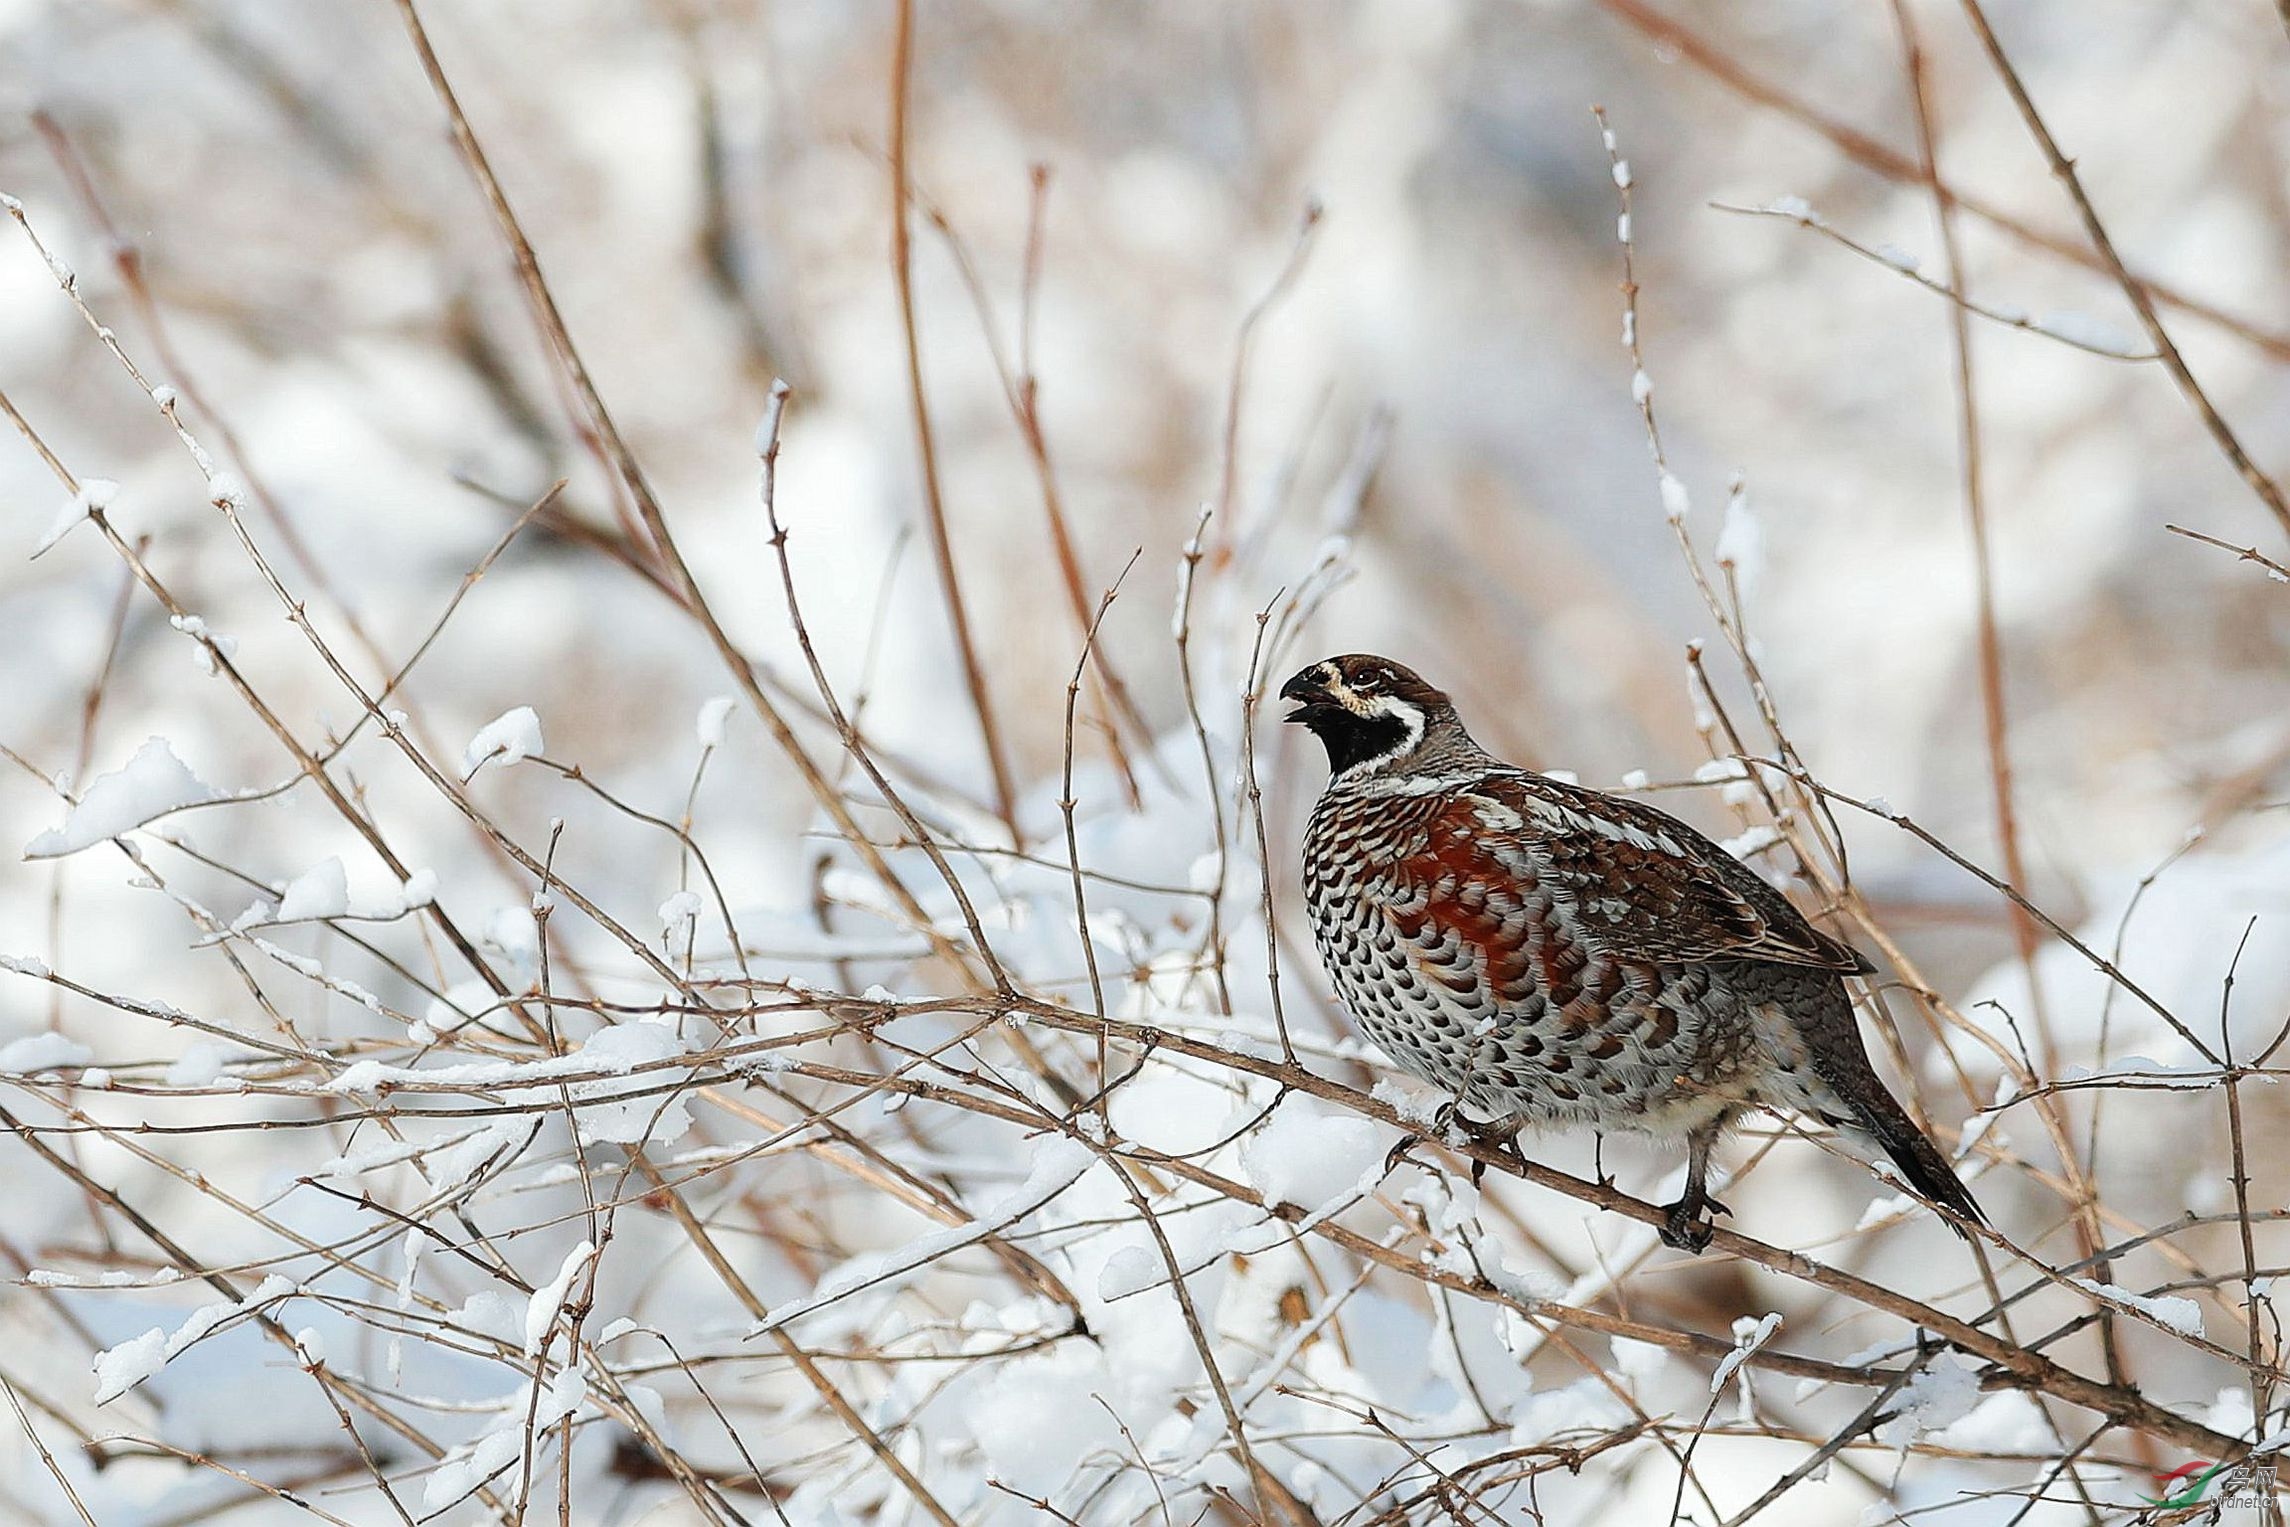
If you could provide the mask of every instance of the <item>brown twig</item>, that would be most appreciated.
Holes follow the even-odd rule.
[[[1648,0],[1599,0],[1601,7],[1666,51],[1745,99],[1779,113],[1825,139],[1855,163],[1897,184],[1923,184],[1925,179],[1915,158],[1892,148],[1760,76],[1700,34],[1656,9]],[[1933,187],[1936,195],[2022,243],[2089,269],[2111,274],[2107,261],[2084,242],[2041,230],[1995,202],[1943,183]],[[2200,318],[2282,360],[2290,360],[2290,334],[2270,329],[2151,278],[2139,277],[2137,283],[2159,303]]]
[[[728,637],[670,533],[664,513],[636,459],[621,438],[577,353],[532,249],[433,50],[413,0],[397,0],[400,11],[425,72],[447,118],[458,151],[485,198],[500,233],[513,252],[523,291],[546,340],[586,410],[595,441],[633,498],[649,540],[648,562],[666,564],[667,581],[705,632],[750,705],[809,790],[902,912],[960,966],[960,953],[934,929],[928,914],[859,828],[846,803],[802,745],[779,707],[765,693],[755,666]]]
[[[1963,11],[2052,173],[2071,198],[2088,240],[2129,300],[2157,353],[2216,445],[2286,533],[2290,533],[2290,502],[2274,479],[2256,464],[2193,374],[2157,314],[2154,292],[2129,272],[2069,160],[2060,149],[1991,28],[1980,0],[1962,0]]]
[[[936,447],[923,377],[917,307],[913,290],[908,149],[915,23],[913,0],[897,0],[891,68],[889,147],[892,205],[891,257],[905,343],[907,376],[927,526],[958,661],[971,703],[992,780],[997,811],[1014,847],[1024,842],[1016,814],[1016,795],[955,565],[948,519],[941,489]]]
[[[1241,532],[1236,497],[1244,396],[1256,336],[1265,319],[1300,275],[1324,211],[1319,201],[1307,202],[1292,244],[1273,281],[1244,314],[1237,333],[1229,380],[1226,392],[1213,523],[1224,537],[1237,537]]]
[[[1015,362],[1005,355],[986,288],[968,248],[943,210],[925,202],[922,209],[930,225],[945,241],[971,299],[1006,404],[1020,432],[1040,490],[1047,531],[1076,634],[1086,634],[1092,622],[1091,604],[1040,411],[1040,379],[1035,368],[1033,336],[1042,266],[1049,170],[1037,164],[1030,174],[1031,189],[1018,309],[1018,338]],[[1107,748],[1134,810],[1142,804],[1129,747],[1121,735],[1125,727],[1149,756],[1155,738],[1114,657],[1103,643],[1090,645],[1089,667],[1101,687]]]

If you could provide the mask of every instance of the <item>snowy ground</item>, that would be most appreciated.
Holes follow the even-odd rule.
[[[904,160],[894,149],[895,6],[548,0],[422,6],[428,41],[520,231],[503,227],[396,0],[0,0],[0,541],[0,834],[24,859],[1,878],[0,1522],[1654,1522],[2116,1522],[2289,1423],[2269,1278],[2287,1261],[2290,994],[2290,517],[2266,473],[2290,460],[2286,29],[2269,8],[2015,0],[1984,16],[2182,364],[2176,378],[1961,5],[1514,3],[918,6]],[[1394,1145],[1438,1104],[1352,1038],[1311,957],[1290,863],[1321,764],[1254,703],[1302,660],[1386,650],[1444,683],[1499,752],[1651,799],[1725,839],[1879,961],[1864,1027],[1959,1157],[2001,1235],[1974,1252],[1857,1163],[1776,1122],[1728,1148],[1733,1240],[1695,1261],[1661,1248],[1639,1206],[1674,1193],[1678,1160],[1619,1140],[1532,1139],[1533,1180]],[[1968,394],[1991,576],[1982,595],[1964,481]],[[906,177],[915,368],[891,235]],[[2001,832],[1990,696],[2007,731],[2015,830]]]

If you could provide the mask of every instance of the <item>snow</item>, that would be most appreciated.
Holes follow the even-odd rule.
[[[2193,1299],[2175,1296],[2152,1297],[2140,1295],[2121,1286],[2073,1276],[2069,1281],[2079,1288],[2104,1299],[2140,1311],[2166,1328],[2188,1337],[2200,1339],[2204,1330],[2200,1306]]]
[[[809,1296],[781,1306],[755,1329],[759,1332],[780,1328],[796,1318],[825,1307],[860,1290],[892,1284],[956,1250],[1001,1231],[1040,1209],[1075,1185],[1098,1158],[1088,1146],[1067,1136],[1044,1138],[1032,1156],[1024,1181],[980,1210],[972,1224],[951,1227],[922,1236],[895,1250],[853,1258],[820,1282]]]
[[[1098,1285],[1098,1297],[1109,1303],[1129,1297],[1167,1281],[1168,1275],[1166,1265],[1155,1251],[1144,1245],[1130,1245],[1117,1249],[1100,1270]]]
[[[46,1032],[17,1039],[0,1046],[0,1073],[19,1075],[87,1066],[95,1057],[88,1047],[60,1033]]]
[[[684,1046],[672,1027],[664,1023],[628,1022],[605,1027],[587,1039],[575,1054],[581,1070],[599,1070],[612,1074],[625,1075],[640,1067],[683,1053]]]
[[[61,507],[32,552],[31,557],[37,559],[60,541],[74,528],[88,519],[91,511],[107,510],[117,495],[118,484],[107,478],[82,479],[74,497]]]
[[[94,1365],[96,1381],[92,1403],[101,1406],[129,1392],[160,1371],[166,1362],[168,1339],[165,1329],[154,1327],[135,1338],[98,1353]]]
[[[572,1089],[581,1136],[587,1140],[626,1144],[675,1142],[691,1127],[688,1094],[621,1097],[628,1089],[608,1080],[577,1083]],[[565,1062],[581,1071],[599,1071],[609,1076],[626,1076],[642,1067],[655,1066],[684,1053],[686,1046],[673,1027],[663,1023],[625,1022],[597,1031]],[[656,1083],[662,1076],[653,1071],[645,1078]]]
[[[2127,357],[2136,353],[2137,347],[2134,339],[2112,323],[2077,311],[2064,310],[2045,313],[2032,326],[2050,336],[2080,347],[2110,355]]]
[[[1907,1193],[1879,1194],[1865,1206],[1854,1227],[1856,1233],[1913,1216],[1925,1207],[1920,1201]]]
[[[424,1146],[417,1141],[399,1140],[384,1140],[355,1151],[339,1155],[319,1167],[313,1175],[320,1178],[345,1179],[414,1159],[423,1153]]]
[[[695,729],[698,742],[703,748],[716,749],[724,745],[729,718],[733,713],[736,703],[732,696],[716,696],[704,701],[698,711]]]
[[[266,1278],[242,1300],[211,1303],[194,1309],[172,1333],[156,1327],[98,1354],[94,1364],[96,1379],[93,1403],[101,1406],[129,1392],[161,1371],[169,1362],[219,1328],[239,1318],[272,1305],[298,1292],[292,1280],[273,1275]]]
[[[1734,1349],[1716,1363],[1710,1382],[1710,1391],[1713,1396],[1721,1394],[1727,1382],[1746,1360],[1765,1345],[1782,1326],[1783,1318],[1779,1312],[1772,1312],[1760,1317],[1740,1317],[1733,1322]]]
[[[399,1066],[367,1058],[348,1065],[315,1092],[326,1094],[369,1092],[407,1083],[479,1088],[506,1088],[550,1084],[567,1077],[593,1077],[574,1086],[574,1097],[611,1096],[624,1090],[616,1079],[684,1053],[687,1046],[669,1022],[629,1021],[605,1026],[569,1053],[527,1062],[488,1060],[441,1066]]]
[[[1275,1111],[1270,1120],[1248,1139],[1241,1154],[1245,1177],[1271,1203],[1286,1203],[1314,1212],[1372,1190],[1388,1154],[1400,1137],[1391,1128],[1349,1113],[1330,1109],[1304,1097],[1289,1097]]]
[[[45,961],[33,956],[0,955],[0,969],[39,979],[49,979],[53,973]]]
[[[232,1052],[216,1039],[200,1037],[191,1041],[170,1065],[163,1077],[170,1087],[197,1088],[213,1086],[226,1075],[226,1067]]]
[[[25,857],[35,859],[62,857],[119,836],[177,810],[221,799],[221,793],[197,778],[163,738],[150,737],[122,769],[99,776],[69,809],[63,825],[35,836],[24,850]]]
[[[1660,1375],[1671,1364],[1670,1350],[1657,1344],[1626,1337],[1614,1337],[1611,1342],[1615,1366],[1642,1389]]]
[[[1427,1126],[1435,1121],[1445,1104],[1451,1100],[1450,1095],[1424,1084],[1409,1084],[1386,1078],[1378,1080],[1371,1090],[1372,1099],[1390,1108],[1402,1119],[1412,1126]]]
[[[1690,509],[1690,497],[1684,483],[1673,474],[1666,470],[1659,475],[1659,490],[1666,518],[1674,525],[1687,519]]]
[[[2217,1085],[2223,1077],[2220,1068],[2207,1063],[2195,1062],[2168,1064],[2140,1055],[2130,1054],[2117,1057],[2105,1066],[2095,1067],[2073,1062],[2062,1069],[2062,1080],[2074,1081],[2113,1080],[2160,1084],[2201,1091]]]
[[[469,1448],[455,1448],[431,1471],[423,1483],[422,1500],[425,1515],[438,1514],[472,1493],[492,1477],[520,1461],[524,1442],[521,1424],[498,1426]]]
[[[288,884],[279,903],[276,921],[290,922],[345,916],[349,910],[349,894],[346,870],[340,857],[330,857]]]
[[[513,1119],[505,1119],[469,1133],[430,1156],[428,1163],[432,1189],[439,1193],[450,1193],[459,1189],[484,1170],[494,1165],[527,1136],[528,1130]]]
[[[1881,1445],[1903,1448],[1930,1432],[1945,1429],[1967,1418],[1981,1401],[1979,1372],[1950,1353],[1936,1355],[1910,1379],[1886,1410],[1875,1434]]]
[[[702,910],[702,902],[698,893],[689,889],[676,892],[663,901],[658,910],[663,939],[672,949],[683,945],[692,937]]]
[[[1738,584],[1746,591],[1754,582],[1762,568],[1763,538],[1760,526],[1745,488],[1737,481],[1728,495],[1719,537],[1715,547],[1715,556],[1721,566],[1732,569]]]
[[[2006,1390],[1983,1397],[1969,1413],[1939,1429],[1932,1440],[1945,1447],[1974,1451],[2042,1454],[2056,1443],[2056,1436],[2040,1406],[2024,1391]]]
[[[194,655],[200,670],[210,676],[216,676],[220,671],[217,661],[218,655],[224,662],[234,658],[239,644],[235,637],[213,633],[202,617],[191,614],[170,616],[170,626],[195,641]]]
[[[543,752],[543,740],[539,718],[531,706],[519,706],[504,713],[478,731],[464,750],[461,776],[466,780],[488,763],[513,764]]]
[[[1035,1359],[1005,1365],[975,1391],[973,1431],[995,1477],[1011,1488],[1041,1496],[1062,1488],[1080,1459],[1124,1446],[1119,1423],[1095,1397],[1106,1394],[1111,1377],[1102,1361],[1072,1350],[1074,1344],[1064,1342]],[[1191,1450],[1190,1427],[1163,1435],[1145,1434],[1140,1444],[1172,1458]],[[1037,1513],[1019,1520],[1042,1520]]]
[[[1652,782],[1647,770],[1633,769],[1624,773],[1620,780],[1620,788],[1626,791],[1643,791],[1649,788]]]
[[[543,1390],[534,1411],[533,1424],[537,1429],[547,1429],[578,1413],[587,1400],[589,1391],[585,1372],[579,1366],[568,1366],[559,1370]]]
[[[557,1321],[570,1295],[574,1281],[597,1256],[598,1249],[591,1241],[583,1240],[567,1253],[554,1277],[536,1289],[529,1301],[523,1319],[523,1354],[529,1358],[537,1356],[547,1347]]]
[[[1739,859],[1747,860],[1782,841],[1781,834],[1770,825],[1758,824],[1751,827],[1741,834],[1724,840],[1721,845],[1730,854]]]
[[[183,1275],[170,1267],[143,1273],[132,1272],[124,1269],[110,1269],[92,1276],[82,1276],[35,1268],[24,1275],[31,1286],[46,1288],[136,1288],[163,1287],[182,1280]]]

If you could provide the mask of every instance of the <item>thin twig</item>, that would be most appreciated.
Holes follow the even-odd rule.
[[[2063,154],[1991,28],[1980,0],[1962,0],[1962,9],[2053,174],[2070,196],[2088,239],[2133,306],[2155,350],[2223,455],[2272,515],[2286,534],[2290,534],[2290,502],[2274,479],[2256,464],[2193,374],[2158,316],[2153,292],[2129,271],[2084,189],[2071,161]]]
[[[1014,847],[1024,842],[1017,819],[1015,791],[954,561],[952,540],[941,487],[935,439],[924,385],[916,301],[913,291],[908,150],[915,24],[913,0],[897,0],[891,68],[889,146],[892,206],[891,256],[905,346],[907,375],[927,526],[953,640],[993,783],[997,811]]]

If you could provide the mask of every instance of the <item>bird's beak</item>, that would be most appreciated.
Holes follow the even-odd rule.
[[[1306,669],[1292,677],[1281,689],[1280,698],[1297,703],[1297,708],[1282,718],[1291,724],[1307,721],[1315,712],[1336,703],[1315,669]]]

